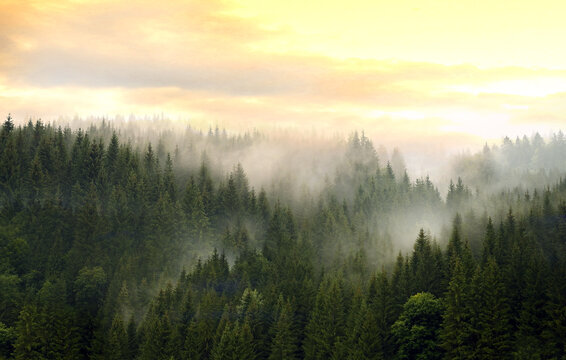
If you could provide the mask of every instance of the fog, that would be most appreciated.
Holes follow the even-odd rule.
[[[341,256],[349,257],[363,249],[372,267],[390,265],[398,252],[410,252],[418,231],[422,228],[442,246],[448,241],[455,212],[472,216],[502,218],[513,203],[496,201],[493,197],[504,191],[512,190],[518,193],[542,191],[560,180],[566,168],[562,155],[566,142],[561,132],[545,140],[538,134],[513,140],[503,138],[501,143],[477,148],[450,149],[443,153],[436,146],[422,147],[417,146],[387,147],[388,139],[369,138],[361,128],[346,134],[334,134],[278,129],[268,132],[253,131],[239,133],[213,125],[204,129],[192,127],[190,123],[169,120],[159,116],[150,118],[116,118],[112,119],[90,118],[58,119],[53,125],[87,130],[108,145],[113,132],[143,155],[150,143],[162,167],[170,154],[173,161],[178,190],[181,194],[189,179],[198,177],[199,169],[205,163],[212,178],[215,191],[222,192],[239,166],[243,169],[249,189],[256,196],[264,190],[271,207],[277,203],[292,211],[296,225],[303,236],[321,237],[325,249],[319,253],[320,263],[327,266]],[[247,215],[215,220],[217,228],[209,234],[209,239],[200,245],[192,239],[179,260],[178,267],[190,266],[200,257],[205,257],[215,246],[232,258],[236,253],[222,239],[224,233],[235,234],[242,225],[248,234],[250,243],[258,249],[262,248],[265,228]],[[328,222],[328,233],[318,235],[310,233],[318,224]],[[460,178],[460,185],[450,195],[450,183],[457,184]]]
[[[114,313],[141,323],[152,306],[151,299],[163,298],[163,289],[171,289],[190,273],[198,293],[211,284],[199,280],[199,275],[216,281],[219,293],[237,291],[229,286],[249,287],[284,276],[292,283],[307,273],[306,285],[327,273],[342,273],[350,284],[366,284],[375,272],[399,273],[399,258],[406,265],[417,251],[415,240],[423,229],[431,254],[441,259],[452,240],[461,235],[462,246],[469,247],[476,260],[481,258],[489,220],[497,230],[512,226],[515,218],[526,221],[534,214],[541,217],[566,211],[559,199],[551,199],[551,193],[566,190],[563,179],[566,171],[566,138],[561,132],[545,137],[534,134],[513,139],[503,138],[499,143],[442,152],[433,145],[428,148],[402,143],[390,146],[389,139],[371,136],[360,128],[346,133],[302,132],[286,129],[235,131],[214,125],[203,128],[162,118],[89,118],[60,119],[49,123],[16,119],[16,128],[6,122],[0,135],[2,172],[0,178],[4,190],[0,202],[6,218],[21,221],[35,212],[43,219],[22,227],[29,245],[29,262],[41,264],[48,275],[57,273],[63,257],[66,281],[96,281],[104,287],[104,306],[100,309],[106,329],[111,327]],[[245,273],[252,274],[257,284],[246,278],[233,278]],[[285,273],[291,266],[296,273]]]

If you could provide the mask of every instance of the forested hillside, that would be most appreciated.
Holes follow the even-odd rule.
[[[84,130],[33,121],[17,127],[9,116],[0,129],[0,359],[507,359],[559,359],[566,356],[566,192],[565,164],[553,161],[566,156],[561,135],[549,142],[521,140],[457,160],[458,171],[448,189],[438,189],[428,177],[411,179],[408,172],[398,173],[386,159],[379,159],[372,141],[362,133],[353,133],[348,140],[333,144],[325,154],[323,146],[304,147],[284,156],[269,149],[280,147],[261,134],[229,134],[216,128],[204,133],[187,127],[183,133],[144,134],[132,124],[114,127],[111,122],[94,123]],[[524,167],[518,165],[525,156],[508,155],[504,164],[498,154],[513,154],[528,146],[533,151]],[[518,177],[536,173],[536,181],[519,182]],[[250,177],[244,163],[254,168]]]

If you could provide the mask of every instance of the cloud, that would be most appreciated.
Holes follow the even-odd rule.
[[[466,84],[525,76],[541,76],[541,72],[516,68],[508,68],[484,71],[469,65],[453,66],[408,62],[389,62],[374,60],[339,60],[314,54],[273,52],[271,46],[295,37],[309,37],[289,29],[265,24],[261,18],[236,14],[238,7],[233,3],[218,1],[182,1],[176,0],[161,4],[149,1],[141,1],[136,3],[104,1],[84,2],[75,1],[5,2],[1,6],[3,12],[14,14],[2,28],[4,48],[0,71],[13,82],[51,86],[69,85],[107,87],[111,86],[140,87],[157,86],[175,86],[191,89],[216,89],[227,94],[258,95],[262,93],[309,92],[323,96],[330,95],[343,98],[374,98],[384,87],[393,92],[399,89],[437,86],[443,83],[454,84]]]
[[[499,126],[492,136],[498,136],[515,126],[546,123],[558,126],[564,124],[564,98],[566,91],[566,71],[515,67],[483,68],[471,65],[446,65],[424,62],[374,59],[338,58],[288,45],[299,39],[310,42],[321,38],[322,34],[310,34],[281,23],[273,23],[257,14],[243,12],[237,3],[217,0],[197,1],[174,0],[163,3],[140,1],[135,3],[110,1],[0,1],[0,12],[10,15],[0,25],[0,109],[24,116],[49,116],[81,114],[146,114],[163,113],[189,118],[204,124],[218,123],[239,129],[256,127],[310,129],[343,133],[362,128],[378,137],[388,133],[391,141],[419,142],[422,138],[451,144],[459,142],[448,138],[469,140],[489,131],[477,127],[488,127],[495,118]]]

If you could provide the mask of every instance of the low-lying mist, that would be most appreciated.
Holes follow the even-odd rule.
[[[66,120],[53,125],[69,125],[74,129],[88,129],[108,143],[114,130],[142,153],[151,144],[161,164],[165,163],[168,153],[172,157],[178,182],[182,184],[206,162],[211,175],[221,186],[228,181],[228,176],[239,164],[243,169],[250,187],[257,195],[263,188],[271,204],[278,202],[290,207],[300,222],[310,212],[320,209],[331,198],[345,206],[349,217],[355,218],[361,212],[365,218],[364,225],[370,236],[378,239],[383,249],[368,249],[388,256],[400,250],[408,251],[421,227],[441,242],[445,242],[456,210],[464,212],[471,210],[483,215],[489,211],[489,195],[508,189],[520,189],[524,191],[543,190],[559,181],[566,170],[566,163],[561,156],[566,145],[566,141],[561,132],[545,140],[538,134],[513,140],[505,138],[500,145],[487,146],[476,152],[465,149],[451,149],[444,154],[437,148],[433,152],[423,145],[403,146],[409,150],[405,152],[397,147],[386,148],[387,139],[370,139],[362,131],[330,136],[317,132],[301,133],[295,130],[274,130],[269,133],[254,130],[244,133],[236,133],[216,127],[205,129],[192,128],[189,124],[157,117],[142,119],[115,119],[111,121],[95,118]],[[456,184],[459,178],[468,195],[456,204],[447,205],[451,184]]]
[[[455,154],[441,154],[431,158],[430,151],[413,146],[407,154],[396,147],[388,148],[378,139],[371,139],[362,131],[353,131],[349,134],[328,136],[314,132],[304,133],[288,130],[276,130],[266,133],[255,130],[244,133],[236,133],[216,127],[197,129],[186,123],[159,118],[143,119],[77,119],[61,120],[47,126],[68,128],[70,132],[80,129],[104,147],[110,144],[113,134],[118,135],[121,145],[129,146],[138,154],[140,163],[151,152],[161,173],[171,166],[177,192],[176,201],[189,215],[196,211],[187,186],[192,182],[200,194],[207,229],[196,238],[193,230],[177,235],[188,240],[180,243],[176,268],[191,267],[199,257],[205,257],[215,246],[232,257],[239,251],[234,245],[235,234],[245,233],[250,246],[261,250],[271,214],[261,222],[247,210],[248,202],[257,202],[260,192],[271,208],[276,204],[291,211],[299,232],[318,239],[324,249],[318,255],[321,267],[334,263],[339,256],[353,256],[363,249],[372,267],[391,263],[398,251],[409,252],[420,229],[424,229],[441,245],[447,242],[455,213],[470,213],[482,217],[491,216],[502,218],[508,209],[493,205],[493,195],[511,189],[520,192],[539,191],[558,182],[566,169],[562,155],[566,142],[561,132],[546,140],[537,134],[512,141],[506,137],[500,145],[486,146],[478,152],[463,151]],[[232,183],[238,178],[236,202],[231,212],[223,209]],[[309,229],[323,226],[329,231],[324,234],[311,234]],[[177,276],[175,270],[166,277]],[[70,148],[72,138],[67,138]]]

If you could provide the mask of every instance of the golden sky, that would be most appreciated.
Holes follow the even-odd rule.
[[[0,0],[0,109],[18,119],[37,118],[49,119],[61,116],[140,116],[158,114],[191,121],[198,126],[219,125],[233,130],[286,128],[314,130],[333,134],[362,129],[378,142],[424,142],[455,145],[540,131],[543,136],[566,125],[566,2],[550,0],[527,1],[447,0],[234,0],[170,1],[62,0]]]

